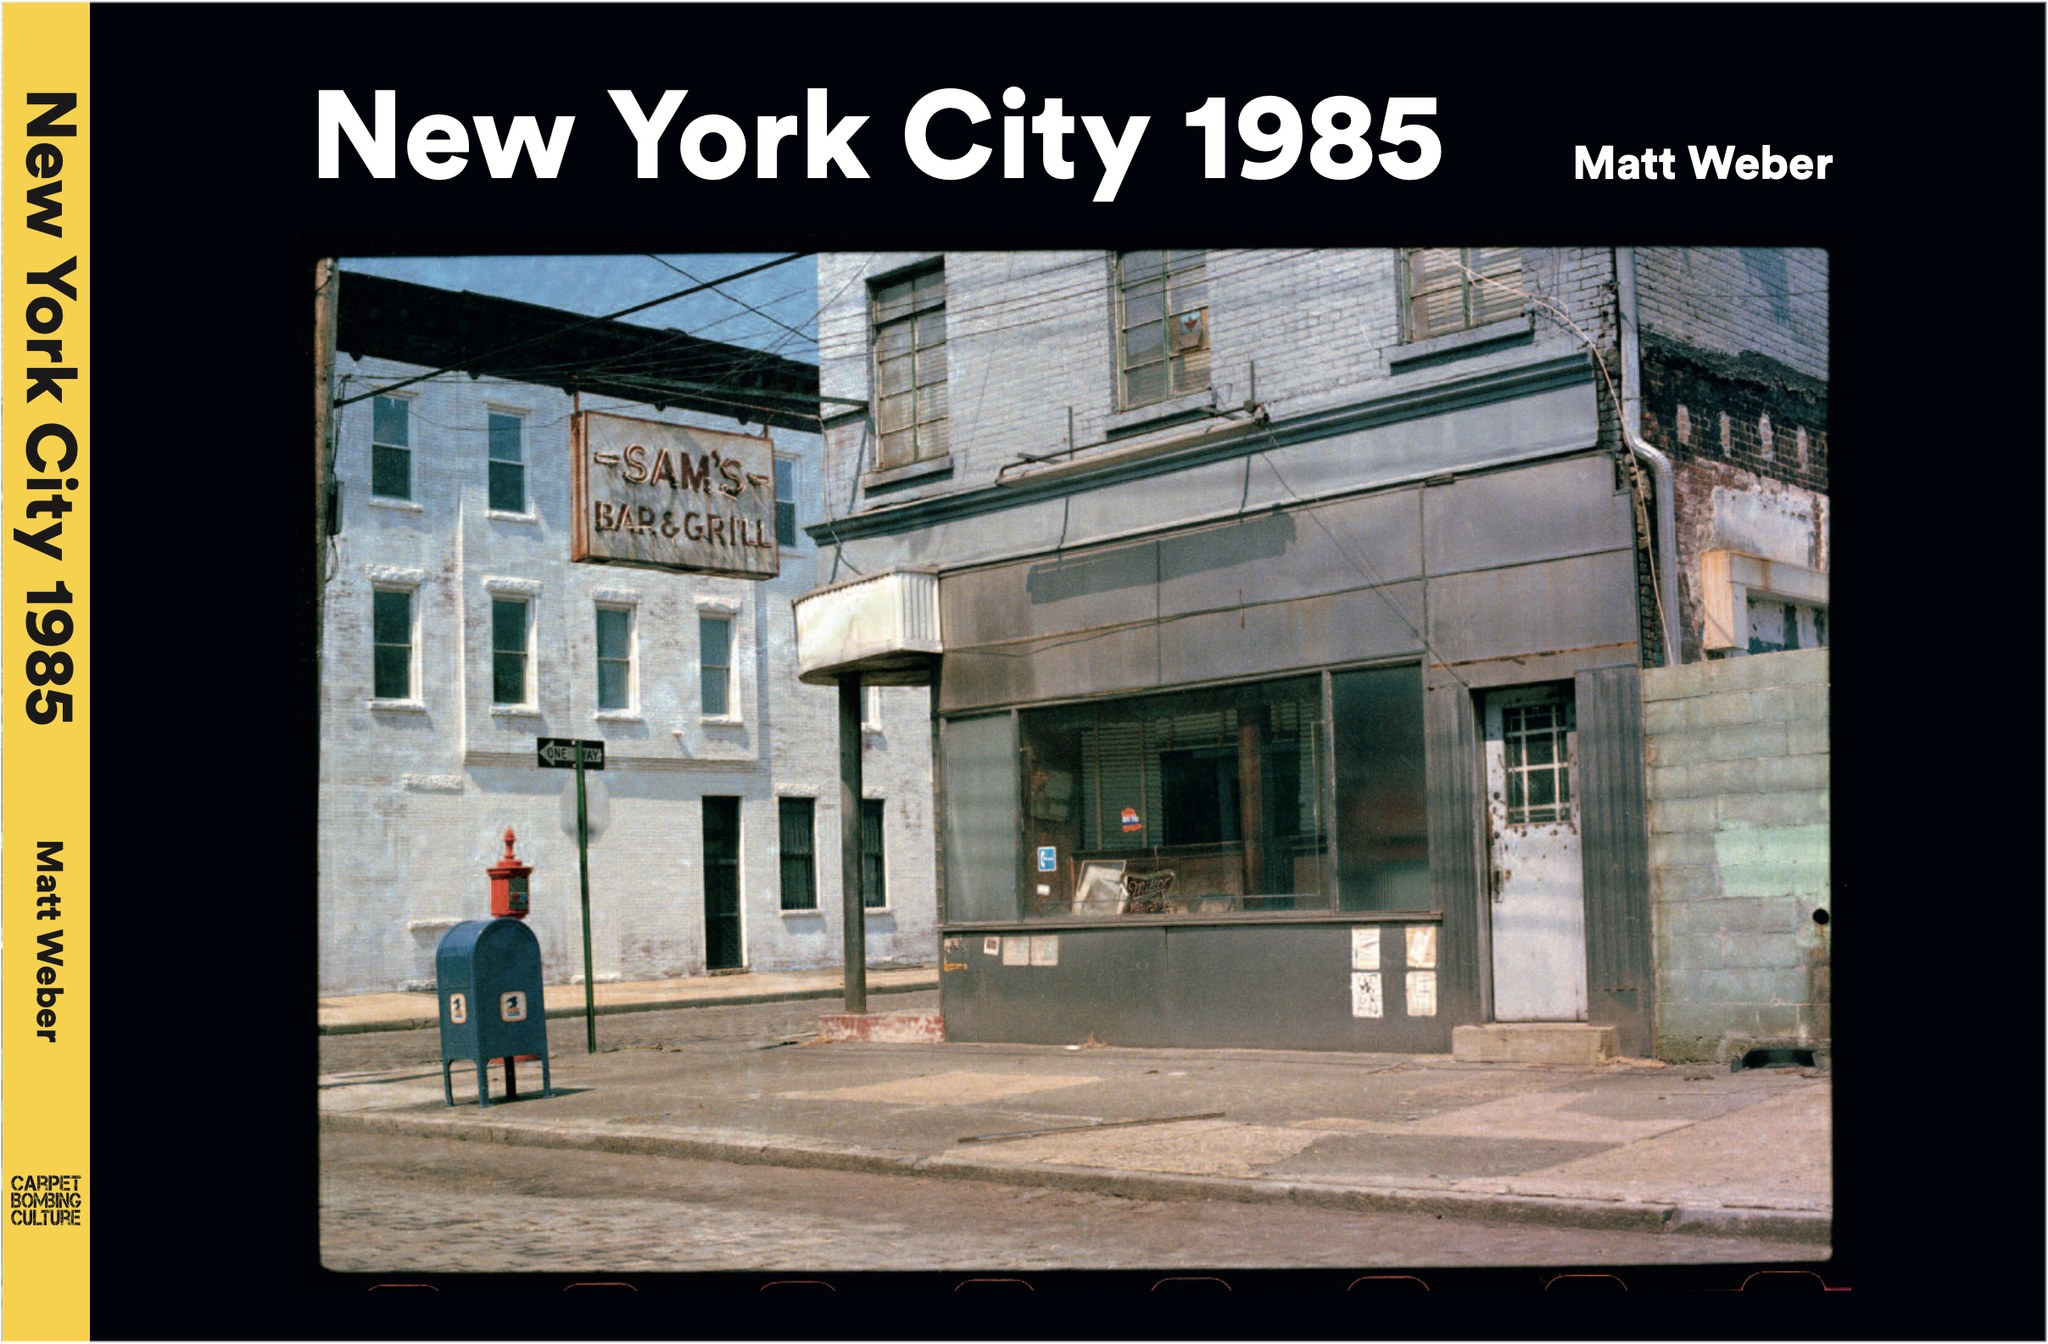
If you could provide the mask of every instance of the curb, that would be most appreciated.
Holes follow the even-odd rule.
[[[1310,1181],[1220,1177],[1065,1166],[994,1163],[945,1154],[929,1156],[798,1138],[726,1132],[591,1128],[369,1112],[327,1112],[320,1117],[323,1130],[776,1166],[963,1179],[1013,1186],[1042,1187],[1149,1200],[1224,1200],[1241,1203],[1287,1203],[1348,1211],[1412,1213],[1463,1219],[1561,1225],[1589,1230],[1759,1237],[1825,1245],[1832,1239],[1832,1212],[1652,1203],[1390,1187],[1346,1186]]]
[[[843,986],[738,994],[716,997],[694,997],[596,1005],[596,1017],[630,1013],[704,1007],[748,1006],[770,1003],[843,998]],[[319,1024],[318,1034],[324,1036],[425,1029],[439,1026],[438,1015],[368,1022]],[[868,987],[869,996],[937,990],[936,975],[930,982]],[[585,1017],[581,1005],[546,1009],[545,1017],[550,1020]]]

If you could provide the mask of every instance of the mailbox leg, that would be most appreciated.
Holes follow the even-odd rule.
[[[508,1055],[504,1059],[504,1065],[507,1101],[516,1100],[517,1095],[516,1088],[515,1056]]]
[[[480,1058],[476,1061],[477,1067],[477,1076],[480,1107],[487,1107],[491,1105],[488,1094],[488,1070],[489,1060]]]
[[[448,1107],[453,1107],[452,1086],[450,1075],[451,1061],[444,1057],[443,1066],[444,1098]]]
[[[543,1069],[543,1098],[552,1098],[550,1061],[547,1053],[543,1052],[540,1058]]]

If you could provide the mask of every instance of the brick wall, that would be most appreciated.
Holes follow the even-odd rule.
[[[1813,248],[1638,248],[1643,436],[1673,458],[1683,657],[1690,662],[1702,657],[1701,557],[1709,550],[1730,550],[1825,573],[1829,568],[1828,258]]]
[[[986,485],[1020,455],[1057,453],[1073,445],[1100,445],[1113,430],[1120,447],[1143,444],[1118,409],[1112,257],[1107,251],[944,253],[951,473],[940,479],[863,496],[856,483],[873,456],[872,427],[859,412],[836,421],[826,433],[826,501],[830,516]],[[1288,250],[1219,249],[1208,251],[1210,386],[1220,407],[1240,405],[1253,394],[1278,418],[1386,394],[1420,382],[1543,360],[1597,346],[1611,371],[1618,356],[1610,248],[1525,248],[1522,285],[1547,305],[1533,308],[1527,342],[1396,375],[1388,362],[1403,355],[1395,248]],[[869,282],[940,255],[938,253],[821,254],[819,261],[821,391],[829,397],[870,396]],[[1603,403],[1603,437],[1612,433]]]
[[[1768,654],[1643,672],[1657,997],[1656,1053],[1669,1060],[1727,1060],[1756,1045],[1797,1045],[1826,1050],[1830,1042],[1830,918],[1829,655],[1825,649]]]
[[[1829,374],[1829,260],[1824,250],[1792,248],[1646,247],[1637,248],[1638,306],[1645,337],[1660,336],[1679,344],[1732,356],[1750,354],[1781,365],[1808,378],[1826,381]]]
[[[741,798],[741,907],[745,961],[755,969],[836,968],[841,958],[836,694],[796,682],[791,598],[822,582],[817,548],[804,537],[782,551],[782,575],[760,582],[570,562],[569,397],[557,389],[453,372],[411,386],[412,499],[395,503],[370,501],[370,402],[340,412],[337,465],[345,497],[325,601],[319,813],[319,988],[324,995],[420,986],[432,981],[434,948],[450,923],[488,914],[486,874],[507,825],[517,830],[519,857],[534,865],[532,918],[551,984],[582,975],[576,844],[560,825],[560,794],[572,775],[532,764],[537,736],[605,739],[611,825],[590,851],[594,974],[602,980],[662,978],[704,971],[702,797]],[[888,911],[868,914],[866,943],[871,963],[930,963],[936,954],[928,705],[923,689],[883,689],[880,731],[864,734],[867,794],[883,798]],[[371,591],[381,583],[412,588],[417,606],[417,705],[372,704]],[[531,602],[533,705],[515,710],[491,705],[491,598],[510,592]],[[601,601],[635,609],[638,696],[630,713],[595,711],[595,605]],[[787,914],[780,909],[778,797],[815,797],[816,912]],[[704,722],[699,677],[699,611],[707,601],[734,618],[735,721]],[[507,513],[487,507],[486,409],[522,415],[528,508]],[[775,451],[795,461],[800,523],[822,517],[818,436],[777,429]],[[410,364],[338,358],[342,396],[428,371]],[[731,420],[585,397],[584,407],[746,433]]]

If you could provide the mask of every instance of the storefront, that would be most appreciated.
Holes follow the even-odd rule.
[[[939,573],[938,689],[944,1015],[949,1039],[1444,1051],[1454,1025],[1498,1021],[1648,1021],[1641,828],[1636,566],[1627,500],[1605,455],[1587,455],[1300,506],[1081,551]]]

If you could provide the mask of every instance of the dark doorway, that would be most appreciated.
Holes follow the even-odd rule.
[[[739,900],[740,798],[708,795],[702,799],[705,928],[708,970],[738,969],[744,965]]]

